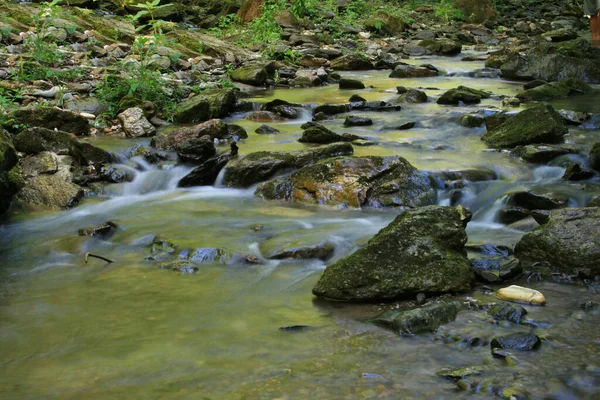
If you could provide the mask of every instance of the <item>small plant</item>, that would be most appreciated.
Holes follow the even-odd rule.
[[[25,44],[33,57],[40,62],[44,64],[54,65],[63,58],[61,54],[58,50],[57,45],[47,38],[49,28],[50,28],[52,19],[59,16],[60,10],[59,4],[62,0],[54,0],[51,2],[44,2],[40,4],[40,12],[33,17],[34,23],[34,32],[28,34]]]
[[[454,7],[454,3],[450,0],[441,0],[439,4],[438,4],[434,13],[434,17],[435,16],[440,19],[445,23],[449,23],[452,19],[462,19],[463,17],[462,12]]]
[[[141,9],[133,18],[137,21],[142,17],[148,15],[150,16],[150,20],[149,24],[152,28],[154,34],[162,33],[162,26],[164,23],[164,21],[155,19],[155,15],[157,11],[163,8],[169,7],[171,4],[166,4],[160,5],[160,0],[154,0],[151,2],[147,1],[142,4],[136,4],[134,7]],[[138,27],[138,31],[142,29],[147,25],[142,25],[144,26]]]

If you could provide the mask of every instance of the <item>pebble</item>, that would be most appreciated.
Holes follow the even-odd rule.
[[[538,305],[544,305],[546,302],[544,295],[540,292],[536,290],[515,285],[511,285],[511,286],[504,288],[499,289],[495,295],[499,298],[505,300]]]

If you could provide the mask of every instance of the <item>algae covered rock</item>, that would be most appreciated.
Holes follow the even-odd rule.
[[[29,107],[16,110],[10,114],[10,118],[14,119],[15,123],[24,125],[28,127],[42,127],[51,130],[57,129],[64,132],[73,133],[77,135],[88,135],[90,127],[88,120],[79,114],[53,107],[37,107],[33,108]]]
[[[405,311],[393,310],[388,311],[379,316],[368,321],[372,323],[392,330],[399,334],[405,335],[418,333],[432,331],[444,324],[454,321],[461,307],[460,303],[454,302],[449,303],[440,303],[425,307]]]
[[[389,76],[391,78],[417,78],[438,76],[439,72],[433,69],[404,64],[396,66],[392,72]]]
[[[437,190],[432,186],[432,181],[426,173],[419,171],[403,158],[396,156],[383,157],[375,156],[365,157],[343,157],[320,161],[300,169],[287,177],[264,183],[257,190],[258,195],[268,199],[292,201],[350,208],[371,207],[398,207],[411,208],[426,205],[434,204],[437,198]]]
[[[230,114],[234,109],[237,101],[234,89],[211,89],[203,92],[195,96],[185,100],[179,104],[174,115],[174,121],[178,123],[199,123],[207,121],[211,119],[220,118],[224,118]]]
[[[297,169],[315,162],[321,159],[354,154],[352,144],[346,143],[337,143],[312,149],[287,152],[262,151],[249,154],[228,164],[225,169],[224,180],[227,185],[231,187],[248,187],[252,185],[272,178],[277,174],[279,174]]]
[[[230,78],[234,81],[239,82],[254,86],[261,86],[265,84],[267,80],[275,71],[274,64],[270,63],[267,64],[259,63],[257,64],[251,64],[240,67],[231,72]]]
[[[460,53],[462,49],[462,45],[457,42],[447,38],[441,38],[435,39],[427,39],[420,41],[418,45],[424,48],[430,52],[437,55],[441,55],[450,56],[455,55]]]
[[[374,66],[370,60],[363,54],[355,53],[342,56],[332,60],[331,64],[331,68],[334,70],[352,71],[361,70],[369,70],[374,68]]]
[[[567,79],[557,82],[548,83],[528,89],[523,92],[516,95],[516,98],[522,101],[543,101],[562,98],[574,95],[588,93],[593,90],[589,85],[577,78],[567,78]]]
[[[10,136],[7,132],[0,128],[0,215],[7,211],[10,205],[13,196],[20,188],[22,182],[20,173],[17,168],[15,168],[18,162],[18,158]]]
[[[554,109],[552,106],[545,104],[540,104],[522,111],[506,120],[506,121],[493,129],[489,130],[482,136],[482,140],[486,142],[489,146],[496,148],[513,148],[520,145],[539,144],[553,144],[562,142],[564,136],[568,131],[563,119]]]
[[[578,274],[589,277],[600,275],[600,208],[594,207],[586,208],[568,208],[552,211],[546,223],[524,235],[515,248],[515,254],[526,266],[531,267],[534,263],[543,261],[551,266],[555,271],[570,274]]]
[[[487,314],[498,320],[505,320],[517,323],[520,323],[527,313],[527,310],[521,306],[504,302],[502,302],[492,306],[487,312]]]
[[[311,123],[303,132],[301,137],[298,141],[302,143],[326,144],[346,141],[344,137],[330,130],[322,125],[314,123]]]
[[[346,301],[368,301],[391,300],[403,297],[415,297],[419,292],[432,293],[441,293],[468,290],[474,277],[464,247],[467,240],[464,224],[457,209],[452,207],[430,206],[407,211],[396,217],[394,221],[378,233],[363,247],[348,257],[342,259],[327,268],[313,289],[313,294],[327,299]]]
[[[480,103],[482,98],[489,98],[490,94],[484,91],[462,86],[457,87],[459,88],[451,89],[444,93],[437,101],[438,104],[451,105],[457,105],[461,103],[468,104],[473,104]]]

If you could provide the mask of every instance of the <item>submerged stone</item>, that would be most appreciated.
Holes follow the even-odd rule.
[[[327,267],[319,280],[313,289],[313,294],[330,300],[365,301],[391,300],[403,297],[415,297],[419,292],[432,293],[441,293],[468,290],[474,277],[464,248],[467,238],[459,212],[452,207],[429,206],[407,211],[401,214],[391,223],[374,236],[366,245],[351,255]]]
[[[529,351],[534,350],[540,347],[541,341],[539,337],[535,335],[531,334],[516,333],[509,335],[496,337],[491,341],[490,345],[492,349],[509,349],[523,351]]]
[[[505,320],[517,323],[521,322],[527,313],[527,310],[521,306],[504,302],[502,302],[492,306],[487,312],[487,314],[499,320]]]
[[[453,302],[451,303],[441,303],[429,306],[405,311],[393,310],[388,311],[379,316],[369,320],[372,323],[392,330],[401,335],[407,335],[433,331],[444,324],[454,321],[460,309],[460,304]]]

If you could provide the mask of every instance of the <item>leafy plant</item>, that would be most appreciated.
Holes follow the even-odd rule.
[[[34,26],[34,32],[29,34],[25,41],[25,45],[33,57],[40,62],[53,65],[62,59],[61,53],[57,51],[58,49],[56,44],[48,39],[48,30],[51,26],[51,22],[54,18],[58,17],[61,10],[59,4],[62,0],[54,0],[51,2],[44,2],[40,4],[40,12],[33,16]]]
[[[146,1],[145,3],[139,4],[134,5],[134,7],[141,9],[133,18],[137,21],[142,17],[148,15],[150,16],[150,20],[149,24],[152,28],[154,34],[162,33],[162,24],[164,24],[164,21],[155,19],[155,15],[158,10],[171,6],[167,4],[160,5],[160,0],[154,0],[150,2]],[[143,25],[137,29],[139,30],[143,29],[147,25]]]
[[[463,17],[462,12],[455,8],[453,1],[449,0],[441,0],[439,4],[436,7],[434,14],[437,18],[441,19],[444,23],[448,23],[454,19],[462,19]]]

